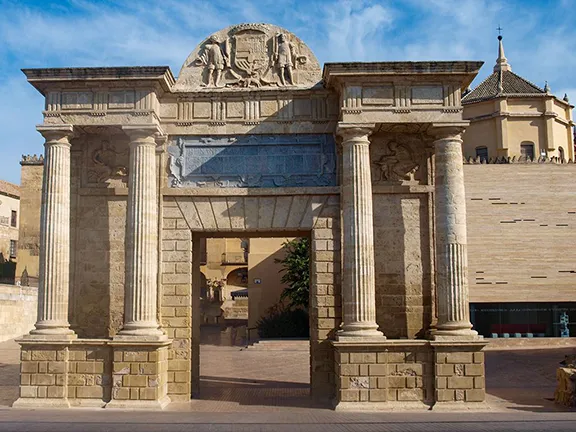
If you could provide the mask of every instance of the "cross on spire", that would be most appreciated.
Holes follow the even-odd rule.
[[[501,35],[501,30],[502,32],[503,28],[502,29],[499,23],[499,26],[497,28],[499,35],[500,37]]]

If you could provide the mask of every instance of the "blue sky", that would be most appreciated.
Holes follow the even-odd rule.
[[[451,60],[481,60],[486,62],[474,84],[491,73],[497,53],[496,27],[502,26],[507,57],[514,71],[542,87],[547,79],[554,94],[561,97],[566,93],[576,102],[576,14],[572,0],[326,0],[164,0],[88,1],[84,0],[30,1],[0,0],[0,128],[2,139],[0,145],[0,179],[20,183],[20,159],[22,154],[43,152],[43,139],[35,130],[35,125],[42,122],[43,97],[26,82],[20,68],[91,66],[168,65],[176,76],[187,56],[202,39],[219,29],[242,22],[267,22],[289,29],[308,44],[321,63],[334,61]]]

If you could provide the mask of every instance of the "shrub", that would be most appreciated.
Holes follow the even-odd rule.
[[[285,307],[282,303],[279,303],[267,310],[267,315],[261,318],[256,324],[260,338],[309,338],[309,318],[308,313],[305,309]]]

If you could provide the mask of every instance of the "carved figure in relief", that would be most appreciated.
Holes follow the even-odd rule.
[[[119,152],[106,140],[102,140],[100,148],[95,150],[92,155],[92,160],[96,166],[101,168],[102,170],[101,174],[96,174],[96,182],[103,182],[110,178],[127,177],[127,166],[117,163],[117,158],[121,156],[125,156],[127,152]]]
[[[180,187],[182,184],[183,171],[184,159],[184,154],[185,146],[183,138],[177,138],[177,146],[179,150],[178,156],[172,155],[172,154],[168,157],[170,158],[169,165],[170,174],[172,178],[171,187]]]
[[[285,34],[281,33],[276,36],[277,40],[277,44],[274,56],[274,60],[275,60],[279,69],[278,73],[282,85],[294,85],[292,72],[293,66],[293,55],[294,47]]]
[[[392,141],[387,144],[386,152],[381,156],[379,160],[374,163],[380,167],[380,181],[391,181],[414,180],[414,176],[419,167],[419,163],[417,162],[409,146],[405,144],[400,144],[396,141]]]
[[[195,64],[199,66],[204,64],[207,68],[207,80],[206,85],[209,87],[222,87],[221,81],[224,71],[229,65],[229,58],[227,52],[227,41],[221,44],[216,35],[212,35],[209,39],[208,43],[205,45],[203,53],[195,60]]]

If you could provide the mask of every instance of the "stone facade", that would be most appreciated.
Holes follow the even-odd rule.
[[[17,246],[19,239],[20,196],[20,189],[18,186],[8,182],[0,180],[0,266],[7,262],[13,262],[12,266],[3,266],[2,270],[6,269],[6,272],[11,274],[5,276],[0,272],[0,283],[13,283],[13,267],[15,264],[17,256]]]
[[[36,328],[22,339],[22,394],[16,406],[107,406],[162,409],[169,401],[188,401],[199,389],[199,307],[201,240],[206,237],[307,237],[311,240],[310,335],[311,397],[346,409],[348,403],[385,407],[406,397],[425,406],[447,402],[464,404],[483,400],[483,361],[480,351],[485,344],[470,329],[468,307],[466,223],[460,135],[468,123],[462,119],[461,92],[475,77],[481,62],[327,63],[322,74],[315,57],[298,38],[275,26],[253,24],[230,27],[203,41],[185,63],[177,81],[166,67],[25,70],[28,80],[47,97],[43,124],[37,128],[46,138],[40,238],[39,310]],[[402,354],[389,360],[386,349]],[[413,360],[421,366],[402,368]],[[441,376],[435,367],[447,364]],[[385,338],[407,337],[399,343]]]
[[[23,156],[21,163],[21,182],[20,186],[21,192],[20,207],[21,211],[19,223],[19,228],[18,257],[15,276],[17,281],[29,286],[37,286],[39,273],[40,225],[40,215],[43,168],[43,157],[33,156]],[[26,275],[28,279],[26,282]]]

